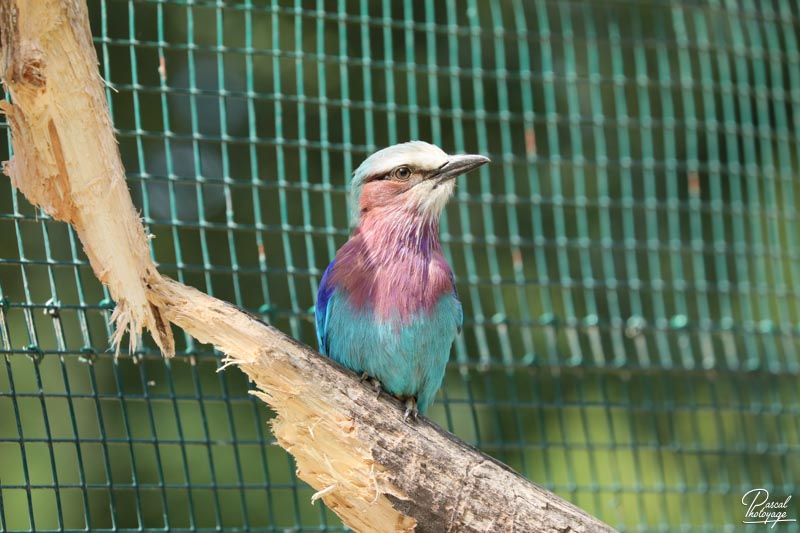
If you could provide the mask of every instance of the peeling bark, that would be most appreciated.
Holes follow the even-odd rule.
[[[128,331],[132,351],[145,326],[166,356],[174,355],[174,344],[170,328],[157,328],[160,319],[158,308],[150,305],[146,284],[160,277],[150,258],[146,235],[130,198],[101,79],[98,74],[96,54],[92,42],[85,2],[81,0],[1,0],[0,5],[0,73],[14,103],[3,101],[0,108],[7,116],[11,131],[14,157],[3,165],[3,171],[30,202],[42,208],[48,215],[73,225],[82,242],[96,276],[108,287],[116,306],[113,316],[116,325],[114,343],[118,347],[123,334]]]

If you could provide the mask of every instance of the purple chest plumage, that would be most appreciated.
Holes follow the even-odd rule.
[[[337,254],[331,278],[332,285],[345,291],[351,305],[360,310],[366,308],[382,319],[387,320],[397,317],[406,322],[421,311],[430,312],[443,296],[454,293],[452,272],[442,252],[438,237],[438,220],[426,220],[407,212],[398,211],[384,216],[367,217]]]

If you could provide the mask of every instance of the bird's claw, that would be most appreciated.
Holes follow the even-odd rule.
[[[405,403],[404,422],[408,422],[409,418],[411,418],[416,421],[418,417],[418,412],[416,400],[413,396],[406,399]]]
[[[405,399],[404,403],[405,407],[403,418],[404,422],[408,422],[409,419],[417,420],[419,412],[417,406],[416,398],[412,396]],[[372,378],[367,372],[363,372],[359,378],[359,383],[369,382],[372,386],[376,393],[376,399],[380,399],[383,391],[380,381],[375,378]]]
[[[359,379],[360,384],[367,380],[371,384],[376,393],[376,399],[380,399],[382,392],[382,386],[380,382],[376,379],[369,376],[367,372],[363,372]]]

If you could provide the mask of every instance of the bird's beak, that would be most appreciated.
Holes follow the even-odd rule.
[[[430,177],[440,183],[453,179],[460,175],[479,167],[491,161],[490,158],[480,155],[463,154],[465,155],[456,155],[450,156],[448,162],[434,172]]]

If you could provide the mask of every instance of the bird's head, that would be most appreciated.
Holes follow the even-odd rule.
[[[375,211],[379,212],[394,209],[409,209],[427,217],[438,217],[454,190],[456,177],[489,162],[489,158],[479,155],[449,155],[436,146],[422,141],[412,141],[387,147],[372,154],[355,170],[351,184],[351,227],[355,227],[363,214]]]

